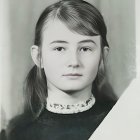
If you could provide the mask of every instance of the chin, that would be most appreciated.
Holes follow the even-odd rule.
[[[73,93],[84,89],[86,86],[78,85],[79,86],[73,85],[75,86],[63,86],[63,88],[58,88],[61,90],[68,93]]]
[[[68,94],[73,94],[81,90],[82,89],[68,89],[66,90],[61,90],[64,92]]]

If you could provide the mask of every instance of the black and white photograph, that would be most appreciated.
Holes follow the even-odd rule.
[[[140,35],[139,0],[29,0],[0,0],[0,11],[0,101],[0,140],[140,140],[140,55]]]

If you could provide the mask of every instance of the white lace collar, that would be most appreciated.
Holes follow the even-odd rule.
[[[84,101],[79,102],[79,103],[67,105],[68,104],[59,104],[49,101],[47,97],[47,100],[46,109],[51,112],[61,114],[71,114],[85,111],[89,109],[94,105],[95,101],[95,99],[93,95],[90,95],[92,96],[88,99]]]

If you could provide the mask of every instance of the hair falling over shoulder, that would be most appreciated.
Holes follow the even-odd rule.
[[[41,112],[44,108],[45,102],[46,104],[47,90],[47,84],[45,75],[44,70],[39,68],[35,65],[34,65],[28,74],[25,81],[24,91],[25,97],[25,112],[28,111],[26,112],[31,112],[33,115],[33,117],[37,118]]]

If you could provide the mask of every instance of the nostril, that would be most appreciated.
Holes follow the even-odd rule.
[[[70,64],[69,67],[77,68],[81,66],[78,64]]]

